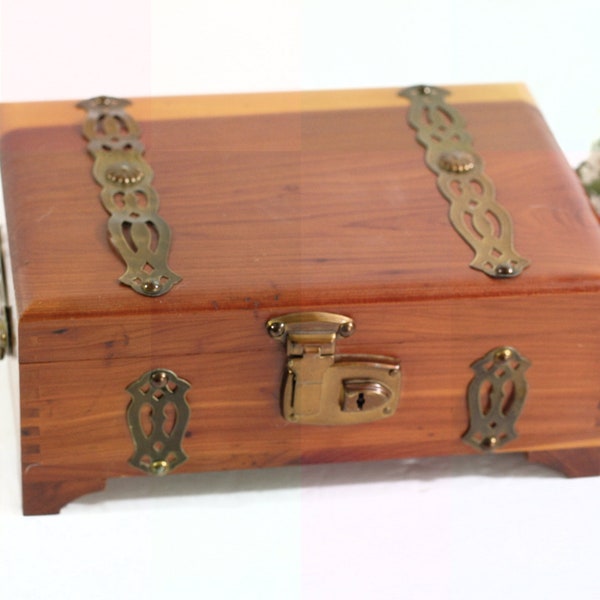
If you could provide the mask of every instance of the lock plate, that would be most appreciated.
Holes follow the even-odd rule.
[[[354,354],[334,354],[337,337],[349,337],[354,332],[354,322],[347,317],[330,313],[311,312],[307,313],[295,313],[272,319],[267,322],[267,330],[271,336],[287,344],[287,357],[282,396],[282,415],[288,422],[318,425],[344,425],[370,422],[392,416],[398,407],[401,381],[400,365],[397,359],[387,356]]]

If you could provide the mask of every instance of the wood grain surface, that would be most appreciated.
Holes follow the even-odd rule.
[[[513,441],[503,451],[551,451],[600,446],[597,361],[600,356],[600,237],[597,223],[579,185],[535,107],[522,99],[504,98],[498,89],[499,102],[464,101],[459,107],[498,192],[498,200],[513,216],[516,249],[532,263],[521,277],[495,281],[468,267],[473,253],[447,222],[448,204],[437,191],[434,175],[424,166],[423,153],[406,121],[406,104],[390,92],[377,106],[340,106],[339,97],[310,110],[272,111],[272,96],[242,114],[187,115],[189,100],[170,99],[169,110],[180,114],[141,123],[161,202],[160,213],[174,230],[170,267],[184,278],[167,296],[143,298],[116,282],[124,267],[108,245],[104,212],[79,127],[84,114],[73,109],[72,122],[52,126],[12,129],[2,137],[2,164],[19,323],[25,512],[51,512],[86,490],[98,489],[106,478],[142,474],[126,463],[133,450],[125,419],[126,387],[148,369],[166,367],[193,384],[189,394],[192,416],[184,446],[189,458],[177,472],[250,468],[290,464],[468,453],[473,451],[460,440],[469,425],[464,391],[474,374],[468,366],[496,346],[511,345],[530,360],[530,392]],[[358,325],[354,336],[339,343],[339,352],[383,354],[397,357],[402,364],[403,388],[398,412],[388,420],[350,427],[304,427],[285,422],[280,416],[279,395],[284,363],[284,348],[265,333],[264,324],[271,317],[300,310],[325,310],[350,315]]]

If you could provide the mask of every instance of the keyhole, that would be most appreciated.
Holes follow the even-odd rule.
[[[357,405],[359,409],[359,410],[363,410],[363,409],[365,402],[364,394],[362,392],[358,394]]]

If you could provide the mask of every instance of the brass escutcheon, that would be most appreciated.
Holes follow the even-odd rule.
[[[463,441],[479,451],[495,451],[518,436],[514,426],[524,406],[527,393],[527,381],[524,374],[531,364],[515,348],[503,346],[492,350],[471,365],[475,375],[467,389],[467,402],[470,420],[469,428],[463,437]]]
[[[186,399],[186,394],[191,385],[172,371],[165,369],[156,369],[145,373],[141,377],[126,388],[131,396],[131,401],[127,409],[127,420],[135,450],[129,461],[131,465],[150,474],[160,476],[167,474],[188,459],[181,445],[187,428],[190,415],[190,409]]]

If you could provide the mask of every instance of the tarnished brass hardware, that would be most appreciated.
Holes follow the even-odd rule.
[[[83,127],[83,134],[89,142],[88,150],[95,159],[93,170],[94,178],[102,188],[101,197],[103,205],[110,215],[108,229],[111,243],[127,265],[127,270],[118,280],[144,296],[159,296],[168,292],[181,278],[170,270],[167,264],[170,245],[171,232],[167,224],[158,214],[158,195],[152,186],[153,172],[149,164],[143,159],[144,147],[140,139],[139,125],[125,112],[125,107],[130,104],[127,100],[102,96],[81,102],[77,106],[87,111],[87,117]]]
[[[270,335],[286,344],[287,356],[282,395],[282,415],[288,422],[318,425],[340,425],[364,423],[388,417],[394,414],[398,405],[401,382],[400,365],[396,359],[388,356],[335,354],[337,336],[348,337],[354,332],[354,322],[347,316],[321,312],[290,313],[267,321],[266,328]]]
[[[187,456],[181,446],[189,420],[190,410],[185,396],[191,385],[171,371],[164,369],[158,369],[144,373],[141,377],[126,388],[132,398],[127,410],[127,420],[135,450],[129,461],[131,465],[153,475],[164,475],[171,471],[186,460]]]
[[[11,350],[11,340],[10,317],[8,303],[8,299],[4,267],[2,247],[2,241],[0,237],[0,359],[4,358]]]
[[[455,230],[476,253],[470,266],[494,278],[508,278],[518,276],[530,263],[517,253],[513,244],[513,226],[508,212],[496,201],[494,184],[484,172],[482,159],[475,153],[470,136],[466,130],[466,122],[455,108],[445,103],[445,97],[451,92],[432,86],[414,86],[401,91],[400,95],[410,100],[408,122],[417,132],[417,139],[426,149],[425,163],[438,177],[438,189],[450,204],[449,219]]]
[[[515,424],[522,410],[527,395],[527,382],[524,374],[531,364],[513,348],[507,346],[493,349],[482,358],[473,363],[470,367],[475,371],[475,376],[468,386],[467,401],[470,418],[470,427],[463,437],[464,442],[479,450],[486,451],[496,450],[516,437]]]

